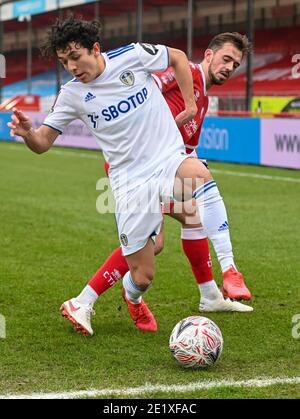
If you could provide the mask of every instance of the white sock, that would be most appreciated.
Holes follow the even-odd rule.
[[[212,243],[223,272],[228,269],[231,265],[235,267],[230,237],[228,220],[225,206],[215,181],[213,180],[197,188],[194,192],[193,197],[196,198],[202,224],[208,237]]]
[[[140,303],[142,299],[142,295],[147,291],[149,287],[145,290],[141,290],[141,289],[137,287],[132,278],[130,271],[129,271],[124,275],[123,280],[123,287],[124,287],[127,299],[134,304],[138,304]]]
[[[215,281],[213,280],[206,282],[198,285],[201,297],[202,298],[206,299],[211,300],[219,299],[222,294],[221,293]]]
[[[93,306],[95,302],[98,298],[98,295],[94,289],[89,285],[88,284],[76,298],[77,301],[82,304],[88,306],[93,307]]]

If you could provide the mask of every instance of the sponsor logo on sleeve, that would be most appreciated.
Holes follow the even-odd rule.
[[[140,43],[141,47],[148,53],[153,56],[157,54],[159,50],[158,49],[155,45],[146,43]]]

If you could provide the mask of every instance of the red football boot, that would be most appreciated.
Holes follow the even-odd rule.
[[[238,272],[232,265],[229,269],[222,274],[223,278],[223,285],[221,291],[224,297],[228,297],[232,299],[239,300],[251,300],[251,294],[244,281],[243,276],[240,272]]]
[[[141,330],[146,331],[150,331],[154,332],[157,331],[157,324],[154,316],[142,298],[141,303],[137,304],[133,304],[127,299],[126,294],[124,288],[122,288],[122,294],[125,301],[128,307],[129,313],[133,321],[137,327]]]

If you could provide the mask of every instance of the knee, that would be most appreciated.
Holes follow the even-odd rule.
[[[210,172],[204,173],[201,171],[196,171],[195,176],[193,180],[193,190],[194,190],[213,180],[213,178]]]
[[[207,167],[202,163],[198,161],[196,166],[194,168],[194,174],[196,183],[200,182],[199,181],[199,180],[204,183],[206,183],[212,180],[213,180],[212,174],[211,173]],[[197,185],[192,185],[195,186]]]
[[[141,290],[145,290],[151,285],[154,275],[154,269],[147,267],[148,268],[139,267],[131,273],[133,279],[137,287],[141,289]]]

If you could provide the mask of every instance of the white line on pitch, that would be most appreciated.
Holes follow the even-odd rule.
[[[48,154],[52,154],[66,156],[71,156],[83,158],[99,159],[101,156],[100,154],[101,150],[96,154],[80,152],[77,152],[69,150],[58,150],[59,147],[55,147],[50,150]],[[20,147],[22,146],[18,145],[23,143],[18,143],[16,144],[9,144],[6,148],[11,149],[17,151],[26,150],[27,152],[27,148],[26,146]]]
[[[217,169],[214,169],[210,170],[214,173],[217,173],[229,175],[244,177],[248,177],[260,179],[271,180],[300,183],[300,179],[289,177],[282,176],[266,175],[254,173],[248,173],[244,172],[232,171]]]
[[[68,155],[83,158],[98,159],[98,160],[102,157],[100,154],[100,149],[98,154],[92,154],[80,152],[64,151],[57,150],[52,149],[50,152],[51,154],[62,155]]]
[[[296,178],[283,176],[267,175],[257,173],[253,173],[234,171],[218,169],[211,169],[211,173],[216,173],[233,176],[262,179],[263,180],[268,180],[286,182],[300,183],[300,179]],[[82,158],[99,159],[100,157],[98,153],[94,154],[75,152],[67,150],[63,150],[51,149],[50,154],[60,155],[63,156],[67,155],[68,156],[72,156]],[[27,149],[12,145],[10,145],[7,147],[15,150],[20,149],[18,150]]]
[[[89,397],[108,397],[114,395],[132,396],[159,392],[168,393],[185,393],[200,390],[209,390],[222,387],[245,387],[258,388],[271,386],[281,384],[300,384],[300,377],[281,377],[262,377],[257,379],[243,380],[239,381],[233,380],[215,380],[199,382],[183,385],[153,385],[149,384],[139,387],[112,389],[94,389],[78,391],[73,391],[57,393],[47,393],[15,394],[0,395],[0,399],[67,399]]]

